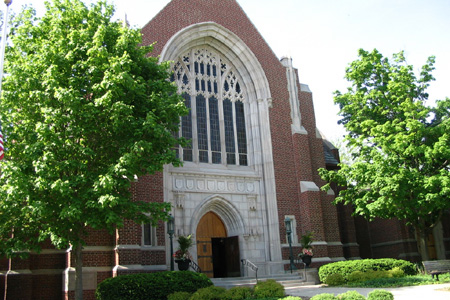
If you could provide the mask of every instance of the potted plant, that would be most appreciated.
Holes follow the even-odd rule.
[[[314,233],[310,232],[303,235],[301,236],[300,241],[300,242],[302,246],[302,250],[298,255],[302,260],[305,264],[307,268],[311,263],[313,255],[312,243],[313,241],[313,234]]]
[[[192,234],[191,234],[187,236],[180,235],[177,240],[179,245],[178,250],[173,254],[174,258],[178,265],[178,269],[181,270],[187,270],[189,269],[189,265],[191,261],[191,257],[189,252],[189,248],[193,245],[192,236]]]

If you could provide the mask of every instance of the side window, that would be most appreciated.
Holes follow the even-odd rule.
[[[150,225],[152,224],[143,224],[142,227],[142,232],[143,238],[142,236],[143,245],[146,246],[157,246],[156,232],[156,228],[152,226]]]

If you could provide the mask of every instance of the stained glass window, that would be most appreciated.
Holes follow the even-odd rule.
[[[247,139],[245,113],[245,91],[241,80],[236,71],[231,64],[219,55],[206,48],[193,49],[181,56],[173,65],[174,75],[171,79],[178,85],[178,90],[183,96],[186,105],[189,109],[189,114],[181,118],[181,136],[191,141],[190,145],[179,149],[184,161],[188,161],[204,163],[234,165],[248,165],[247,152]]]

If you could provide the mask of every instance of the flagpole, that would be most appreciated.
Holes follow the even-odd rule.
[[[3,31],[1,44],[0,55],[0,95],[1,97],[2,89],[3,71],[4,59],[7,36],[8,18],[9,11],[9,7],[12,2],[12,0],[3,0],[6,5],[6,12],[4,18],[3,25]]]
[[[7,35],[8,17],[9,11],[9,7],[12,2],[12,0],[4,0],[4,2],[6,6],[6,10],[3,23],[3,31],[1,44],[0,55],[0,96],[1,98],[2,90],[3,72],[4,58],[6,43]],[[12,269],[12,261],[10,257],[8,260],[8,270],[5,275],[4,282],[4,299],[6,300],[7,298],[7,285],[8,279],[7,281],[8,276]],[[2,153],[3,151],[3,145],[0,145],[1,149]],[[0,139],[1,137],[1,132],[0,133]],[[1,126],[0,129],[1,130]]]

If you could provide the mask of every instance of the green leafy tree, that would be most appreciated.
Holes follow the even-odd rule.
[[[349,146],[357,150],[355,159],[351,165],[341,164],[338,171],[319,170],[321,177],[328,182],[334,182],[346,188],[339,193],[335,201],[354,205],[356,214],[372,219],[376,217],[404,220],[415,228],[423,259],[427,259],[427,253],[423,249],[428,234],[450,208],[450,99],[438,101],[432,106],[425,104],[428,97],[426,90],[433,78],[431,73],[434,68],[434,57],[430,57],[417,78],[412,66],[407,64],[402,52],[394,55],[393,60],[386,59],[376,50],[370,52],[359,50],[359,59],[351,63],[346,72],[346,79],[352,84],[345,93],[335,92],[335,101],[340,107],[341,122],[348,133],[346,140]],[[324,191],[330,188],[328,184],[323,187]]]
[[[180,165],[173,148],[180,141],[172,133],[178,130],[179,117],[188,112],[170,80],[167,63],[158,64],[158,58],[147,56],[152,47],[141,47],[141,32],[111,20],[115,8],[103,1],[87,6],[80,0],[55,0],[46,4],[46,14],[37,19],[33,9],[24,9],[15,19],[10,35],[13,46],[7,49],[5,70],[10,74],[5,80],[0,112],[7,149],[4,160],[0,161],[0,255],[14,256],[28,250],[40,251],[40,243],[48,239],[58,248],[72,247],[76,260],[76,299],[82,299],[82,249],[89,229],[108,229],[111,233],[127,219],[155,223],[166,218],[171,204],[131,201],[130,186],[136,177],[162,170],[164,164]]]

